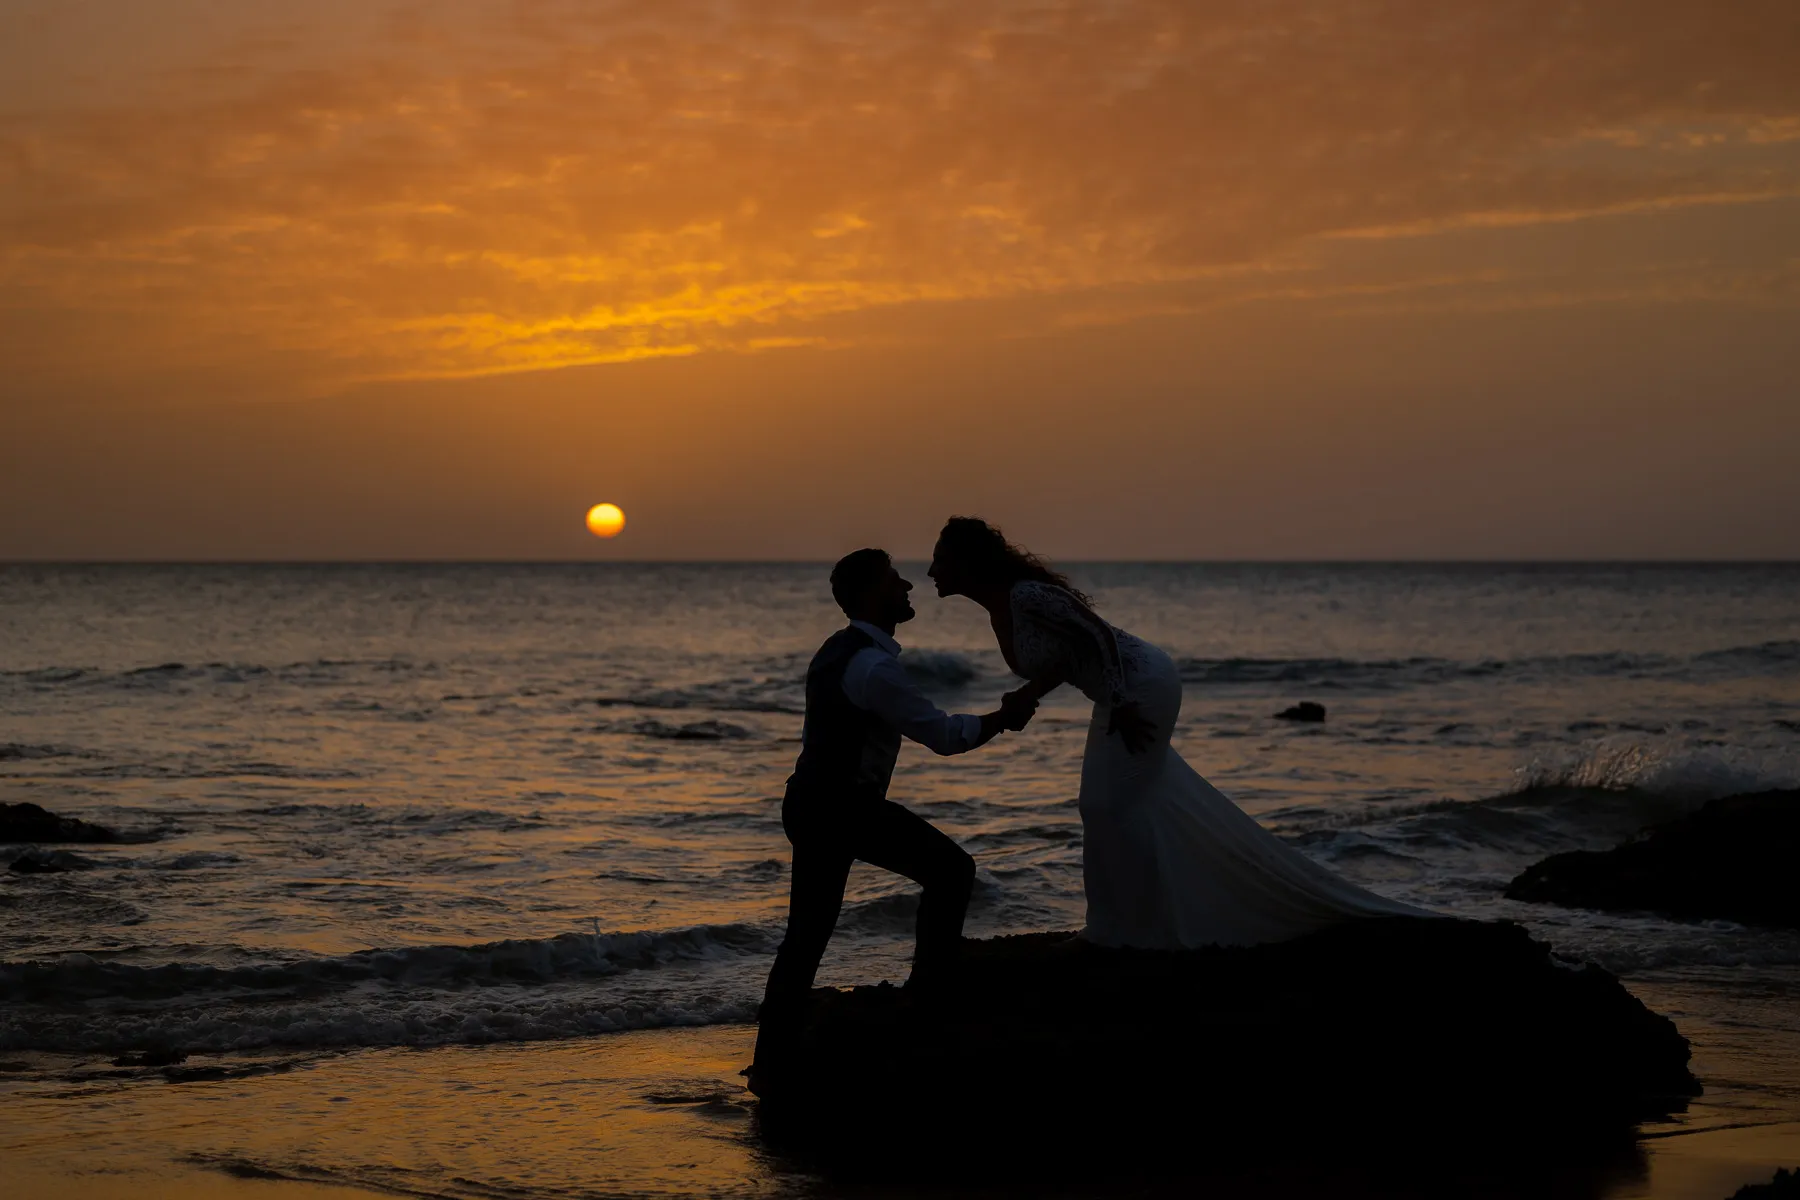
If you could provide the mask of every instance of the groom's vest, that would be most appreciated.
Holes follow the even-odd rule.
[[[869,635],[851,626],[836,632],[823,644],[810,663],[806,677],[802,749],[788,785],[790,795],[798,794],[822,799],[875,800],[884,799],[900,748],[901,734],[880,717],[851,703],[842,687],[845,673],[856,653],[875,644]]]

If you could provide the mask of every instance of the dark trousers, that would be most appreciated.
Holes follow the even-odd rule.
[[[755,1059],[762,1064],[779,1055],[798,1033],[815,975],[840,912],[850,866],[857,859],[911,878],[924,887],[917,917],[913,976],[920,981],[942,973],[957,955],[974,877],[974,861],[952,839],[906,808],[886,800],[812,798],[790,792],[783,809],[783,826],[794,849],[787,928],[766,985]]]

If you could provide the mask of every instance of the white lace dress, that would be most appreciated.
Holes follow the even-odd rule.
[[[1096,703],[1082,765],[1078,804],[1084,827],[1085,938],[1103,945],[1167,948],[1278,942],[1357,917],[1434,914],[1377,895],[1336,876],[1278,839],[1193,770],[1169,744],[1183,697],[1178,669],[1162,650],[1102,622],[1061,587],[1021,581],[1011,593],[1015,666],[1029,679],[1058,675]],[[1107,733],[1113,706],[1131,700],[1156,728],[1152,746],[1137,755],[1128,752],[1120,735]]]

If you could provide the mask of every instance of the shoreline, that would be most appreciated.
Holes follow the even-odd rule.
[[[195,1082],[0,1077],[9,1118],[0,1151],[22,1194],[95,1200],[151,1200],[190,1196],[221,1200],[386,1196],[600,1195],[790,1197],[893,1192],[876,1184],[842,1185],[766,1152],[755,1135],[755,1104],[735,1072],[748,1060],[754,1026],[730,1025],[649,1030],[545,1042],[344,1051],[293,1061],[288,1069]],[[1739,1187],[1800,1163],[1800,1113],[1757,1107],[1756,1080],[1714,1078],[1714,1073],[1757,1065],[1703,1027],[1690,1034],[1709,1089],[1681,1117],[1642,1128],[1633,1151],[1611,1166],[1556,1177],[1556,1194],[1604,1200],[1725,1200]],[[1471,1194],[1504,1198],[1542,1195],[1547,1180],[1505,1180],[1496,1161],[1424,1165],[1418,1161],[1350,1167],[1275,1164],[1249,1172],[1141,1182],[1145,1195],[1185,1193],[1201,1182],[1213,1196],[1252,1197]],[[1070,1197],[1111,1194],[1104,1180],[1057,1189]],[[980,1195],[1040,1194],[1035,1187],[986,1189]],[[1773,1061],[1787,1058],[1785,1046],[1768,1046]],[[1004,1103],[1004,1081],[996,1081],[996,1103]],[[952,1181],[939,1194],[962,1194]]]

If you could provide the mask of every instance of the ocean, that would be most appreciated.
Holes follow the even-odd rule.
[[[798,746],[806,659],[840,622],[819,564],[17,565],[0,567],[0,795],[120,830],[121,843],[72,847],[75,870],[0,876],[0,1093],[18,1120],[0,1151],[39,1159],[64,1143],[15,1139],[57,1123],[96,1138],[124,1109],[176,1129],[156,1150],[208,1170],[436,1195],[759,1193],[815,1186],[761,1159],[731,1084],[785,911],[786,857],[778,800]],[[1690,1036],[1706,1094],[1684,1117],[1645,1131],[1643,1166],[1594,1194],[1675,1196],[1800,1151],[1800,934],[1513,904],[1499,890],[1529,863],[1560,850],[1603,847],[1717,796],[1800,784],[1800,565],[1070,564],[1103,616],[1169,651],[1187,682],[1176,747],[1204,775],[1300,850],[1370,889],[1460,916],[1517,920],[1567,954],[1601,963]],[[1081,925],[1081,825],[1074,805],[1087,704],[1063,688],[1028,730],[956,759],[905,747],[891,794],[949,832],[978,860],[972,936]],[[518,1163],[457,1135],[456,1104],[414,1118],[443,1137],[330,1136],[341,1111],[450,1064],[507,1092],[510,1077],[619,1113],[691,1124],[596,1158],[565,1125],[521,1112],[504,1139],[565,1138]],[[935,598],[921,566],[906,566],[920,615],[899,630],[904,664],[945,708],[985,712],[1013,683],[974,604]],[[820,983],[904,979],[915,903],[907,882],[859,865]],[[174,1117],[210,1094],[266,1103],[277,1086],[298,1105],[279,1134],[212,1107],[211,1121]],[[1752,1152],[1720,1151],[1713,1175],[1670,1148],[1759,1130]],[[160,1048],[190,1055],[178,1068],[112,1066],[113,1057]],[[1274,718],[1299,700],[1326,706],[1320,725]],[[656,1109],[657,1062],[681,1085]]]

